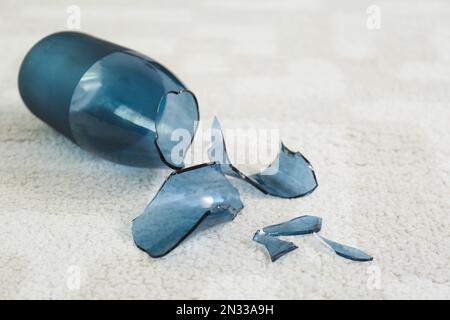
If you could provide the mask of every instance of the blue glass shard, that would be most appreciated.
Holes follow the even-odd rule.
[[[271,258],[271,261],[274,262],[281,257],[286,254],[298,248],[296,245],[291,242],[281,240],[273,237],[264,233],[264,231],[258,230],[253,237],[253,241],[257,242],[265,246]]]
[[[184,159],[187,151],[193,140],[198,124],[199,114],[197,101],[193,93],[186,90],[182,90],[178,92],[170,92],[164,95],[158,107],[155,123],[156,125],[156,137],[155,144],[162,161],[172,168],[178,169],[184,167],[183,159]]]
[[[322,223],[322,219],[320,217],[305,215],[293,219],[279,224],[271,225],[263,228],[264,233],[271,236],[283,236],[302,235],[314,233],[320,231]]]
[[[211,160],[222,164],[222,171],[226,174],[243,180],[251,184],[263,193],[284,198],[295,198],[307,195],[314,191],[318,186],[315,173],[310,163],[301,153],[291,151],[282,143],[280,143],[280,150],[277,159],[259,174],[248,176],[243,173],[233,165],[231,163],[228,156],[222,131],[218,119],[214,118],[212,129],[212,146],[209,150],[209,156]]]
[[[358,249],[345,245],[329,240],[318,234],[314,234],[321,240],[338,255],[347,259],[355,261],[372,261],[373,257],[369,255]]]
[[[307,195],[314,191],[318,185],[314,171],[308,160],[301,154],[302,153],[290,151],[282,142],[280,145],[280,151],[277,160],[260,173],[249,177],[251,179],[257,182],[268,194],[284,198],[295,198]],[[274,172],[273,169],[276,165],[278,167]]]
[[[224,222],[232,220],[243,207],[238,190],[232,186],[221,170],[220,165],[215,163],[199,165],[174,172],[169,176],[156,195],[146,208],[142,214],[133,220],[132,229],[133,237],[137,246],[153,257],[160,257],[170,252],[183,240],[193,232]]]

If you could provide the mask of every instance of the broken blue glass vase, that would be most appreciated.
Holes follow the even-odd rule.
[[[32,47],[22,62],[19,74],[19,91],[24,102],[32,113],[81,147],[112,161],[128,165],[143,167],[161,167],[168,166],[175,169],[183,168],[183,158],[194,136],[199,118],[198,104],[195,97],[175,75],[156,61],[133,50],[79,32],[61,32],[47,36]]]

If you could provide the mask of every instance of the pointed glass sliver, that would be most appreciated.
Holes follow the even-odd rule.
[[[332,241],[316,233],[314,234],[325,244],[330,248],[338,255],[347,259],[355,261],[362,261],[360,262],[368,261],[372,261],[373,257],[358,249]]]
[[[262,229],[265,234],[272,236],[285,236],[302,235],[314,233],[319,232],[321,228],[322,223],[322,219],[319,217],[306,215],[304,216],[297,217],[291,220],[278,224],[267,226]]]
[[[251,184],[263,193],[284,198],[295,198],[307,195],[315,190],[318,186],[316,177],[313,169],[310,163],[301,153],[291,151],[282,143],[280,143],[280,150],[276,160],[259,174],[248,176],[243,173],[233,165],[231,163],[227,153],[224,139],[220,124],[215,116],[212,127],[212,146],[209,150],[209,156],[212,161],[216,161],[222,165],[222,170],[225,174],[239,178]]]
[[[257,242],[265,246],[271,258],[271,261],[274,262],[281,257],[286,254],[298,248],[296,245],[291,242],[281,240],[271,236],[267,235],[262,231],[258,230],[253,237],[253,241]]]
[[[133,237],[137,246],[153,257],[160,257],[171,251],[183,240],[194,231],[204,229],[219,223],[232,220],[243,207],[238,191],[231,184],[222,172],[219,164],[212,163],[200,165],[173,172],[167,179],[142,214],[133,220],[132,229]]]

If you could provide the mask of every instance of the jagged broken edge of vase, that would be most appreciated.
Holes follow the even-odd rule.
[[[305,196],[313,192],[318,186],[317,179],[313,168],[309,161],[299,152],[294,152],[290,150],[280,141],[280,150],[276,160],[258,174],[247,176],[233,165],[230,160],[226,150],[226,146],[222,130],[217,117],[215,117],[211,129],[211,140],[212,145],[208,152],[210,160],[220,163],[224,174],[244,180],[265,194],[269,194],[278,197],[290,199]]]
[[[281,223],[267,226],[257,231],[254,236],[253,240],[265,246],[271,258],[272,262],[276,261],[279,257],[284,255],[295,249],[291,248],[295,245],[291,242],[275,238],[279,236],[292,236],[312,234],[318,239],[320,243],[326,247],[331,252],[349,260],[363,262],[368,261],[372,261],[373,257],[359,249],[350,246],[335,242],[324,237],[317,233],[321,230],[322,222],[322,218],[315,216],[303,215]]]
[[[142,214],[134,219],[132,223],[132,231],[135,244],[154,258],[164,256],[175,248],[185,239],[195,231],[202,230],[221,223],[233,220],[243,207],[238,190],[228,181],[221,169],[221,165],[213,162],[191,167],[172,172],[163,184],[155,196],[150,202]]]

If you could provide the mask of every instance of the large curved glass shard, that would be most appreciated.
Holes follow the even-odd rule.
[[[170,252],[183,240],[195,230],[201,230],[223,222],[232,220],[243,207],[238,191],[227,179],[222,172],[219,164],[211,163],[188,168],[174,172],[169,176],[153,199],[146,208],[142,214],[133,220],[132,229],[133,237],[137,246],[153,257],[160,257]]]
[[[257,242],[265,246],[270,256],[272,262],[274,262],[281,257],[286,254],[298,248],[296,245],[291,242],[281,240],[273,237],[264,233],[264,231],[258,230],[253,237],[253,241]]]
[[[373,257],[356,248],[355,248],[335,242],[325,238],[319,234],[315,234],[318,238],[319,239],[330,248],[338,255],[347,259],[355,261],[372,261]]]
[[[222,170],[225,174],[239,178],[249,183],[264,193],[283,198],[295,198],[304,196],[314,191],[318,186],[316,177],[313,169],[310,163],[301,153],[291,151],[282,143],[280,143],[280,150],[277,159],[259,174],[248,176],[243,173],[231,164],[227,153],[224,139],[220,124],[215,116],[212,127],[212,146],[209,150],[209,156],[212,161],[216,161],[222,165]]]
[[[279,224],[271,225],[263,228],[264,233],[271,236],[285,236],[302,235],[314,233],[319,232],[321,228],[322,223],[322,219],[320,217],[305,215],[293,219]]]

